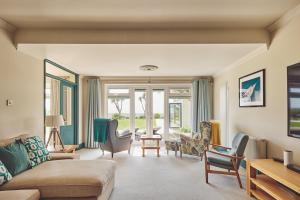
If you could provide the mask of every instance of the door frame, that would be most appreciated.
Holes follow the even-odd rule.
[[[103,111],[103,116],[108,117],[108,89],[129,89],[130,107],[130,129],[134,134],[134,123],[135,107],[134,89],[146,89],[146,121],[147,133],[153,134],[153,110],[152,106],[153,102],[153,90],[157,89],[160,90],[164,90],[164,127],[163,134],[169,134],[169,105],[170,89],[177,88],[184,88],[189,87],[192,93],[192,83],[180,83],[158,84],[131,84],[107,83],[102,87],[104,88],[103,103],[104,108]],[[192,114],[192,107],[191,112]]]
[[[78,144],[79,136],[79,129],[78,131],[79,123],[79,90],[78,92],[79,84],[79,74],[76,73],[64,67],[63,66],[48,59],[44,59],[44,68],[43,66],[44,74],[44,89],[43,93],[44,97],[44,104],[43,102],[44,108],[44,142],[46,142],[46,129],[45,125],[46,111],[46,92],[45,94],[46,86],[46,79],[47,77],[55,79],[67,84],[72,85],[74,88],[74,111],[73,115],[74,121],[74,143],[77,144]],[[74,75],[75,75],[75,83],[61,78],[52,74],[47,73],[46,71],[46,67],[47,63],[53,65],[53,66],[68,72]]]

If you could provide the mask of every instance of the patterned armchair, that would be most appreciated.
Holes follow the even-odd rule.
[[[211,122],[203,121],[204,122],[200,122],[200,133],[193,134],[192,137],[191,137],[184,135],[180,135],[181,144],[180,145],[180,155],[182,158],[182,154],[186,154],[198,156],[202,159],[204,154],[204,150],[208,148],[210,142],[212,129],[212,125]]]

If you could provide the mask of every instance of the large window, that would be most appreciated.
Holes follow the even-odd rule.
[[[191,89],[189,88],[171,88],[169,94],[169,132],[172,133],[176,132],[179,133],[190,133],[191,131]]]
[[[108,92],[108,117],[114,119],[118,120],[118,130],[123,130],[130,129],[130,106],[129,89],[109,89]]]
[[[169,133],[191,133],[191,85],[186,85],[181,87],[170,85],[164,85],[160,86],[156,85],[151,86],[147,85],[130,85],[126,86],[122,85],[108,85],[106,89],[107,93],[106,97],[106,114],[108,118],[117,119],[119,123],[118,130],[124,130],[128,129],[134,132],[149,134],[159,134],[163,135]]]

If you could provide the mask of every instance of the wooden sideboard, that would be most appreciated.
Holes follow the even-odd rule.
[[[276,162],[271,159],[258,159],[256,160],[247,160],[247,192],[250,196],[254,196],[256,199],[263,200],[300,200],[300,174],[290,170],[281,163]]]

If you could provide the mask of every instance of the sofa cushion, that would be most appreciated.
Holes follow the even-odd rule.
[[[100,195],[104,186],[109,182],[114,179],[115,165],[115,161],[105,160],[57,160],[55,161],[48,161],[41,164],[14,177],[12,180],[0,187],[0,190],[27,189],[39,189],[42,198],[55,198],[96,197]]]
[[[12,176],[4,165],[1,161],[0,159],[0,185],[2,185],[8,181],[12,179]]]
[[[10,145],[0,147],[0,159],[13,177],[15,175],[24,171],[30,168],[30,163],[27,152],[25,147],[20,140],[18,140],[13,143],[9,144]]]
[[[40,196],[40,194],[38,190],[11,190],[9,191],[0,191],[0,200],[39,200]]]
[[[33,136],[26,139],[25,138],[24,144],[26,148],[30,159],[30,163],[32,167],[34,167],[45,161],[50,160],[50,158],[49,153],[41,139],[37,136]]]

